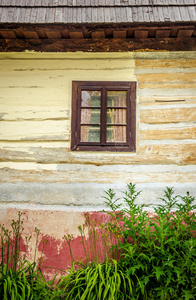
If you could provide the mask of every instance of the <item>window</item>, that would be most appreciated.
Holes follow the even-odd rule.
[[[92,151],[135,151],[135,114],[136,82],[98,82],[74,81],[72,87],[72,125],[71,150]]]

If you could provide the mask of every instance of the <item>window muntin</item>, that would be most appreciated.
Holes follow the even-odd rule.
[[[72,118],[72,131],[71,150],[108,151],[135,151],[135,94],[136,82],[87,82],[77,81],[73,83]]]

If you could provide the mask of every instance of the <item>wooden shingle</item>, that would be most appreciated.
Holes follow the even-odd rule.
[[[171,22],[175,22],[175,12],[174,11],[175,7],[167,7],[168,11],[168,12],[170,19]]]
[[[164,22],[165,21],[164,16],[164,14],[163,7],[159,6],[157,7],[158,13],[158,17],[159,15],[160,22]]]
[[[45,23],[46,17],[46,10],[48,9],[45,8],[41,8],[43,9],[38,9],[37,17],[37,21],[38,20],[40,21],[38,22]]]
[[[0,20],[2,23],[7,21],[5,20],[8,20],[8,10],[6,8],[2,8],[1,15],[1,20]]]
[[[68,6],[67,8],[63,8],[61,9],[65,9],[64,15],[66,16],[66,20],[68,20],[65,22],[72,23],[74,21],[73,14],[73,9],[70,9]]]
[[[55,19],[55,8],[51,8],[50,6],[50,8],[46,10],[46,23],[54,23]]]
[[[100,7],[98,10],[98,22],[102,23],[105,22],[104,10],[103,7]]]
[[[125,23],[129,22],[140,23],[149,23],[154,22],[158,23],[181,22],[192,22],[196,21],[196,0],[0,0],[0,23],[37,23],[41,24],[54,23],[65,23],[69,24],[88,23]],[[36,11],[37,16],[34,15]],[[17,13],[17,19],[15,16]],[[18,15],[18,10],[20,11]]]
[[[177,22],[181,21],[181,16],[179,7],[176,6],[175,9],[174,14],[175,12],[175,21]]]
[[[71,7],[92,6],[90,7],[99,6],[113,6],[111,7],[120,6],[168,6],[166,5],[186,6],[195,5],[195,0],[0,0],[0,5],[5,7],[8,6],[30,7],[44,7],[42,6],[49,7],[61,6],[65,7],[67,6]]]
[[[62,18],[63,14],[62,7],[56,7],[55,10],[55,23],[61,23],[62,22]],[[69,14],[68,15],[69,17]]]
[[[150,12],[148,6],[144,6],[146,7],[142,7],[144,8],[142,9],[145,22],[150,22],[150,15],[149,17]]]
[[[195,21],[196,9],[196,7],[194,6],[189,6],[188,11],[189,13],[189,17],[191,21]]]
[[[92,11],[92,19],[96,24],[98,21],[98,9],[96,8],[95,7]]]
[[[168,6],[166,6],[162,8],[163,10],[164,17],[164,21],[168,22],[172,21],[169,19],[171,19],[169,9],[168,11]]]
[[[133,19],[132,8],[129,7],[127,10],[127,22],[133,22]]]
[[[81,23],[82,21],[82,8],[77,8],[76,11],[76,20],[73,20],[77,22],[75,23]]]
[[[107,7],[105,9],[105,22],[110,22],[111,18],[110,17],[110,9],[111,8]]]
[[[188,13],[188,8],[186,7],[179,7],[180,12],[182,20],[185,21],[189,21],[190,20],[189,11]]]

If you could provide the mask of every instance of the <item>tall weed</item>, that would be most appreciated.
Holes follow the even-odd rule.
[[[196,299],[196,242],[195,238],[196,228],[196,215],[191,210],[196,208],[194,204],[195,198],[188,194],[182,197],[175,195],[173,188],[167,187],[164,192],[164,197],[161,199],[163,203],[154,209],[155,213],[153,216],[148,216],[141,205],[137,205],[136,200],[140,192],[137,192],[134,184],[129,184],[128,189],[124,194],[124,200],[127,208],[123,210],[123,223],[121,231],[123,239],[118,245],[123,253],[119,262],[123,271],[133,281],[134,293],[133,299]],[[113,210],[111,204],[107,201],[110,209]],[[182,203],[177,203],[180,199]]]
[[[31,264],[26,258],[28,244],[32,237],[25,237],[26,244],[25,245],[25,252],[22,254],[21,249],[22,234],[24,230],[23,223],[21,219],[21,213],[19,212],[18,216],[18,220],[12,220],[10,230],[6,229],[4,225],[0,225],[1,232],[0,249],[1,253],[0,272],[0,299],[5,300],[39,300],[62,299],[62,291],[57,288],[54,284],[55,277],[51,282],[46,281],[41,271],[42,253],[37,265],[36,261],[36,257],[38,242],[40,231],[35,227],[36,239],[36,244],[34,258],[34,260]],[[47,242],[47,241],[43,241],[43,245],[42,254]]]

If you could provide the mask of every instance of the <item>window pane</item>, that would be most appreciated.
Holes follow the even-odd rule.
[[[81,124],[100,124],[100,109],[81,109]]]
[[[84,107],[92,106],[99,107],[101,106],[101,91],[82,91],[81,94],[81,106]]]
[[[80,141],[83,142],[100,142],[100,126],[81,126],[80,129],[81,127]]]
[[[106,141],[109,142],[126,142],[126,128],[128,127],[124,126],[107,126],[107,130]]]
[[[127,97],[127,91],[107,91],[107,106],[113,106],[111,107],[120,106],[126,107],[127,105],[127,99],[126,101]]]
[[[125,109],[121,109],[109,108],[111,109],[107,109],[107,124],[126,124],[126,114],[127,110]]]

